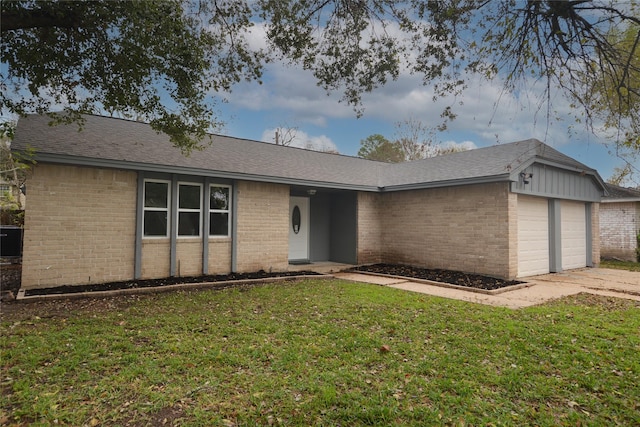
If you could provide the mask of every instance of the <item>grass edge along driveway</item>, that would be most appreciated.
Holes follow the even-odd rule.
[[[291,283],[269,284],[246,289],[209,290],[64,303],[22,318],[0,317],[0,425],[222,425],[521,425],[640,425],[640,306],[637,302],[584,294],[517,311],[416,294],[373,285],[331,280],[308,280]]]

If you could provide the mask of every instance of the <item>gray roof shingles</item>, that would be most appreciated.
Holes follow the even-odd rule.
[[[609,194],[604,198],[612,201],[620,199],[631,200],[635,200],[640,201],[640,190],[635,189],[631,188],[627,188],[607,183],[605,185],[607,189]]]
[[[575,170],[594,171],[581,163],[534,139],[483,148],[400,164],[389,164],[336,154],[324,153],[219,135],[209,135],[212,143],[200,151],[195,149],[188,157],[172,145],[166,135],[156,133],[148,124],[99,116],[84,116],[86,120],[80,132],[77,124],[49,126],[50,119],[45,116],[31,115],[19,120],[12,149],[23,150],[29,147],[36,148],[36,157],[52,155],[57,158],[79,158],[89,160],[104,160],[132,167],[137,164],[151,165],[159,171],[169,167],[195,171],[208,171],[213,175],[220,172],[247,179],[263,179],[297,181],[328,187],[350,187],[368,189],[467,180],[471,181],[488,177],[507,180],[511,171],[536,159],[543,159]]]

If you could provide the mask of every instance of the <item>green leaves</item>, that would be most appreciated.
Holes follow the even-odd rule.
[[[284,0],[227,0],[221,1],[189,0],[82,2],[17,0],[2,2],[2,74],[0,78],[0,109],[20,114],[68,109],[77,113],[107,113],[150,122],[158,130],[169,134],[173,142],[188,152],[207,143],[201,136],[221,125],[213,113],[217,95],[243,80],[261,81],[264,65],[272,61],[284,61],[311,71],[323,89],[342,92],[342,100],[353,106],[357,114],[363,114],[362,96],[407,72],[422,75],[423,83],[434,88],[434,98],[461,94],[466,88],[469,75],[503,79],[506,90],[518,92],[543,80],[542,102],[549,103],[548,116],[552,114],[557,91],[577,107],[574,115],[593,130],[604,120],[606,129],[621,129],[615,140],[634,151],[640,150],[640,120],[637,83],[640,21],[636,1],[620,6],[591,1],[443,0],[434,1],[412,0]],[[266,34],[266,47],[257,40],[263,26]],[[445,120],[456,116],[450,109],[442,113]]]
[[[399,144],[390,141],[380,134],[374,134],[361,141],[361,147],[358,152],[358,156],[366,159],[387,162],[396,163],[404,161],[404,154]]]

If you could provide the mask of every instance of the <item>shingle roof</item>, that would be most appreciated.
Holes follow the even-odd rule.
[[[640,190],[629,188],[622,187],[607,183],[605,185],[608,191],[608,196],[605,196],[603,201],[613,201],[622,199],[640,201]]]
[[[498,145],[435,157],[422,160],[395,165],[393,171],[385,177],[385,183],[387,187],[406,185],[417,183],[452,181],[502,176],[508,175],[530,164],[535,160],[545,160],[571,169],[589,172],[595,172],[594,170],[535,139],[531,139],[522,141]]]
[[[535,139],[488,147],[411,162],[396,164],[377,162],[349,156],[325,153],[218,135],[210,135],[211,145],[200,151],[194,151],[187,157],[171,144],[166,135],[156,133],[148,124],[99,116],[87,116],[80,132],[77,124],[48,126],[50,119],[45,116],[33,115],[20,119],[11,148],[24,151],[28,146],[36,148],[37,158],[43,161],[56,161],[79,164],[96,164],[135,169],[170,171],[217,176],[296,183],[336,188],[357,188],[367,190],[388,189],[419,185],[433,186],[454,181],[508,180],[513,172],[536,161],[545,161],[575,170],[597,174],[594,170]]]
[[[19,120],[12,149],[24,149],[28,145],[35,148],[38,156],[50,155],[79,157],[87,159],[98,159],[124,163],[154,165],[159,171],[165,167],[182,168],[186,170],[220,172],[249,177],[272,177],[331,184],[341,184],[357,186],[377,186],[377,168],[385,164],[347,156],[324,153],[219,135],[208,135],[212,143],[202,151],[194,150],[188,157],[171,144],[167,135],[157,133],[147,124],[119,119],[88,115],[80,133],[77,124],[49,126],[49,117],[32,115]]]

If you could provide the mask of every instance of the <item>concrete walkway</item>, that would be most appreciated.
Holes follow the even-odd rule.
[[[563,272],[530,277],[526,279],[530,286],[495,294],[487,294],[470,291],[411,281],[410,279],[382,277],[359,273],[343,272],[333,274],[337,278],[358,282],[372,283],[409,291],[489,305],[506,307],[516,309],[544,303],[550,300],[585,292],[593,294],[623,298],[640,301],[640,272],[633,272],[622,270],[591,268]]]

